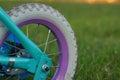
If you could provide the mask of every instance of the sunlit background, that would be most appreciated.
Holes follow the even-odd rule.
[[[38,2],[69,2],[82,3],[91,3],[89,4],[96,3],[108,3],[112,4],[115,3],[119,3],[120,1],[120,0],[6,0],[9,1],[31,1],[35,2],[33,1]],[[0,0],[0,1],[4,1],[2,0]]]
[[[79,2],[92,3],[116,3],[120,2],[120,0],[47,0],[45,1],[54,2]],[[35,0],[38,1],[40,0]]]
[[[92,3],[117,3],[119,1],[117,0],[85,0],[85,2]]]

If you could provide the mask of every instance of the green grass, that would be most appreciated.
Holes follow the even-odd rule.
[[[45,3],[48,4],[59,10],[67,19],[70,23],[75,33],[76,39],[77,39],[78,51],[78,58],[76,71],[75,75],[74,80],[119,80],[120,78],[120,4],[92,4],[94,5],[86,4],[68,3]],[[7,10],[14,6],[18,4],[27,3],[25,2],[8,2],[10,3],[3,1],[5,2],[0,2],[0,6]]]

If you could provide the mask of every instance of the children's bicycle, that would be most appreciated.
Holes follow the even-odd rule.
[[[77,62],[77,51],[76,40],[74,36],[73,30],[71,29],[70,25],[64,17],[56,10],[49,6],[47,6],[43,4],[31,3],[27,3],[29,4],[24,4],[13,8],[6,13],[1,7],[0,10],[0,80],[51,80],[72,80],[72,79],[74,75]]]

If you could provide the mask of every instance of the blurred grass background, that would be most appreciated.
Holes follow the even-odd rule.
[[[94,4],[76,3],[49,3],[41,2],[51,6],[60,11],[67,19],[71,25],[75,33],[76,39],[77,39],[78,51],[78,59],[76,71],[75,75],[73,80],[119,80],[120,78],[120,66],[119,62],[120,58],[120,4]],[[23,3],[34,2],[32,1],[3,1],[1,0],[0,2],[0,6],[6,10]]]

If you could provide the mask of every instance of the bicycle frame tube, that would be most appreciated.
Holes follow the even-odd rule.
[[[45,63],[49,66],[52,64],[51,61],[52,60],[48,58],[47,55],[42,52],[30,39],[29,41],[29,37],[28,39],[24,34],[10,18],[0,6],[0,20],[8,29],[9,30],[12,32],[21,43],[28,52],[33,58],[34,59],[22,58],[13,57],[9,57],[1,56],[0,54],[0,64],[4,65],[8,65],[10,61],[11,63],[13,60],[14,64],[14,67],[22,68],[26,69],[30,72],[35,73],[35,77],[34,80],[38,80],[39,77],[40,80],[44,80],[45,78],[40,77],[40,74],[44,75],[42,74],[44,74],[45,77],[48,73],[46,74],[45,75],[42,71],[38,76],[38,73],[40,73],[36,70],[39,70],[39,72],[41,68]],[[39,68],[36,68],[36,64],[38,67]],[[46,63],[47,61],[49,63]],[[43,62],[40,62],[41,61]]]

